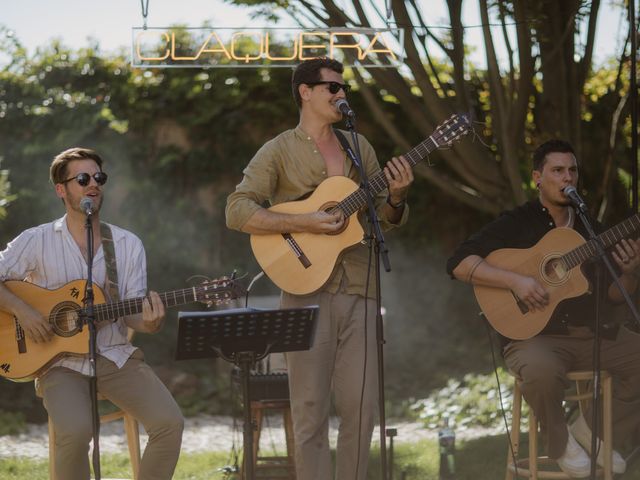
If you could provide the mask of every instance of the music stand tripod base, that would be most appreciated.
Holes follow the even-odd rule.
[[[311,348],[315,333],[318,305],[301,308],[274,310],[241,309],[207,312],[179,312],[178,342],[176,354],[176,360],[208,358],[219,356],[239,367],[242,382],[244,413],[243,440],[244,471],[246,480],[254,480],[253,455],[253,428],[250,405],[250,386],[249,379],[251,366],[270,353],[286,352],[307,350]]]

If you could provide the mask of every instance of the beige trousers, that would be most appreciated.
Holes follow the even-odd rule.
[[[296,470],[298,480],[328,480],[333,478],[328,437],[328,426],[332,386],[334,395],[336,411],[340,421],[336,455],[336,480],[366,480],[370,444],[377,408],[377,360],[375,318],[375,301],[357,295],[320,293],[302,297],[283,293],[282,308],[290,308],[314,305],[320,306],[314,343],[309,351],[291,352],[286,355],[289,377],[292,414],[294,426]]]
[[[570,387],[565,375],[572,370],[591,370],[593,354],[593,334],[584,327],[571,330],[571,335],[540,335],[524,341],[512,342],[506,346],[504,353],[506,365],[522,379],[522,392],[526,401],[534,411],[541,424],[541,430],[546,441],[549,457],[558,458],[564,453],[568,435],[564,409],[562,403],[566,388]],[[613,423],[614,447],[621,448],[630,446],[633,442],[637,443],[640,423],[640,335],[632,332],[625,328],[621,328],[616,340],[601,340],[601,368],[610,372],[613,377]],[[588,411],[584,419],[591,425],[591,415]]]
[[[179,456],[184,420],[178,406],[169,392],[152,370],[144,361],[142,351],[136,350],[121,370],[111,361],[98,355],[97,363],[98,391],[120,408],[128,412],[141,422],[150,437],[141,460],[139,476],[140,480],[171,480]],[[44,403],[55,430],[56,446],[55,469],[57,478],[67,480],[86,480],[90,478],[88,452],[92,434],[92,421],[89,378],[67,368],[56,367],[48,371],[39,381]]]

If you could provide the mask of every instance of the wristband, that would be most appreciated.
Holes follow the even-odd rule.
[[[406,200],[401,200],[398,204],[394,204],[391,202],[391,198],[392,197],[388,196],[386,201],[388,205],[389,205],[394,209],[398,209],[404,206],[406,202]]]

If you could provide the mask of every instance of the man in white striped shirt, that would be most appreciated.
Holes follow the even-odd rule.
[[[14,314],[29,340],[36,343],[48,342],[55,334],[47,319],[6,287],[4,280],[24,280],[47,289],[56,289],[74,280],[87,278],[87,245],[85,227],[85,213],[79,203],[87,196],[93,203],[92,225],[94,240],[93,280],[108,296],[107,273],[99,216],[107,176],[102,170],[102,159],[95,151],[74,147],[55,157],[50,168],[50,175],[57,196],[62,199],[66,213],[61,219],[26,230],[12,241],[0,255],[0,308]],[[156,333],[162,326],[166,311],[157,293],[151,292],[142,304],[142,313],[97,323],[97,382],[99,392],[140,421],[149,435],[149,441],[141,461],[139,476],[141,480],[171,479],[179,456],[184,421],[178,406],[170,393],[145,362],[143,354],[127,340],[128,327],[143,333]],[[90,478],[88,455],[89,443],[92,436],[92,421],[89,388],[90,365],[87,356],[63,356],[42,372],[38,380],[44,403],[56,433],[55,469],[57,478],[67,480],[86,480]],[[139,238],[124,229],[109,225],[114,244],[119,296],[124,299],[144,296],[147,288],[145,251]]]

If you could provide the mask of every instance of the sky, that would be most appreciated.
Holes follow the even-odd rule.
[[[98,40],[102,50],[109,52],[122,48],[130,49],[132,27],[140,27],[143,23],[140,0],[0,0],[0,23],[14,32],[18,39],[32,52],[38,46],[45,45],[53,38],[60,38],[69,47],[81,47],[89,44],[89,37]],[[147,22],[149,27],[163,27],[178,23],[193,27],[201,26],[208,19],[214,27],[260,27],[269,26],[266,21],[251,19],[251,8],[232,6],[220,0],[148,0],[148,13]],[[620,24],[620,11],[612,8],[609,0],[604,0],[601,5],[594,58],[596,65],[604,61],[606,57],[617,53],[618,40],[616,32],[626,32],[626,24]],[[446,25],[448,18],[442,0],[418,0],[429,7],[424,9],[429,25]],[[465,25],[479,25],[476,0],[468,0],[463,3],[465,7],[463,21]],[[480,28],[469,28],[466,33],[466,42],[470,45],[482,45]],[[484,62],[482,52],[477,52],[472,59],[480,67]],[[277,27],[296,27],[290,20]],[[384,12],[384,0],[374,0]],[[375,27],[385,27],[381,24]]]

